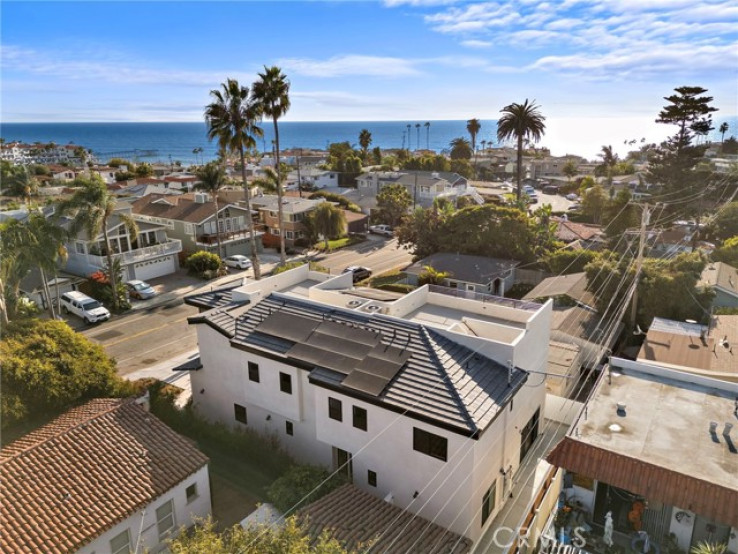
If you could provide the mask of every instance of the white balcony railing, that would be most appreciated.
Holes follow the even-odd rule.
[[[123,265],[144,261],[163,256],[176,254],[182,251],[182,242],[177,239],[168,239],[166,242],[121,253],[116,253],[113,255],[114,259],[119,259]],[[107,257],[90,254],[87,256],[89,263],[102,268],[107,262]]]

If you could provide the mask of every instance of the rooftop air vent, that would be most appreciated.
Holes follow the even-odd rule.
[[[377,305],[370,305],[366,307],[366,310],[370,312],[377,312],[381,311],[382,307]]]
[[[618,402],[617,405],[617,415],[623,417],[626,415],[626,404],[623,402]]]
[[[351,308],[355,308],[363,304],[363,300],[361,300],[354,299],[349,301],[346,305],[347,307]]]

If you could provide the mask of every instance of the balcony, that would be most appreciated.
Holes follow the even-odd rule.
[[[478,301],[485,303],[490,303],[516,309],[535,312],[539,310],[542,305],[534,302],[530,302],[502,297],[479,292],[461,290],[444,286],[429,284],[429,292],[436,293],[466,299]]]
[[[234,231],[220,233],[220,239],[222,243],[228,242],[229,241],[241,239],[250,237],[248,228]],[[218,239],[216,234],[206,234],[198,235],[196,242],[200,244],[211,245],[217,244]]]
[[[182,251],[182,241],[175,239],[170,239],[159,244],[138,248],[125,252],[113,254],[114,259],[119,259],[122,265],[126,265],[164,256],[176,254]],[[103,255],[87,254],[88,263],[100,267],[104,267],[107,263],[107,257]]]

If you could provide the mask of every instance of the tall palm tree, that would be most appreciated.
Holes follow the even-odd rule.
[[[411,124],[407,124],[407,128],[408,146],[408,151],[412,150],[411,149],[411,143],[410,145],[411,139]]]
[[[487,141],[483,139],[480,142],[482,146],[483,154],[486,150]]]
[[[27,230],[22,252],[17,255],[24,257],[29,267],[37,267],[40,273],[43,290],[48,303],[47,307],[51,318],[55,320],[56,314],[49,286],[48,274],[57,275],[57,262],[67,258],[67,251],[64,245],[68,237],[66,231],[39,213],[33,213],[29,218],[26,224]],[[57,283],[56,297],[59,302],[59,292]]]
[[[31,197],[37,194],[39,186],[38,180],[31,174],[26,166],[22,166],[16,170],[9,183],[10,187],[9,193],[13,196],[22,197],[27,208],[28,208]]]
[[[241,166],[246,208],[249,215],[249,236],[251,259],[255,279],[260,279],[261,275],[255,236],[254,222],[251,218],[251,197],[246,175],[245,150],[256,146],[255,138],[263,136],[262,130],[256,124],[259,114],[257,107],[249,96],[249,89],[240,85],[236,79],[227,79],[226,83],[222,83],[222,90],[211,90],[210,94],[214,101],[206,106],[204,115],[208,129],[207,135],[210,140],[216,139],[221,149],[239,153]]]
[[[513,103],[500,110],[503,114],[498,121],[497,138],[501,141],[512,138],[516,139],[517,143],[517,200],[520,201],[522,196],[522,166],[523,144],[524,139],[539,141],[545,131],[545,118],[539,111],[540,107],[535,104],[535,100],[530,103],[527,98],[523,104]]]
[[[311,227],[317,233],[323,236],[325,243],[325,250],[328,251],[329,245],[329,239],[339,236],[344,230],[346,225],[345,215],[343,211],[330,202],[322,202],[311,214]]]
[[[476,153],[476,138],[481,128],[481,124],[479,120],[474,118],[467,121],[467,131],[469,132],[471,140],[472,150]]]
[[[426,129],[427,149],[428,150],[430,150],[429,145],[429,134],[431,123],[429,122],[425,122],[424,126]]]
[[[222,249],[220,228],[219,221],[219,200],[218,195],[220,191],[226,184],[226,177],[222,166],[216,162],[211,162],[198,169],[197,174],[199,181],[195,186],[196,189],[209,193],[213,198],[215,206],[216,239],[217,243],[218,255],[222,258],[224,257]]]
[[[420,133],[421,124],[420,123],[416,123],[415,127],[416,127],[417,134],[417,138],[416,149],[419,149]]]
[[[114,266],[108,226],[115,211],[116,199],[110,193],[101,178],[94,176],[88,180],[84,179],[77,182],[81,187],[67,200],[58,203],[56,217],[71,216],[71,221],[67,230],[70,236],[75,237],[82,231],[86,231],[90,241],[94,241],[98,236],[102,234],[105,247],[105,254],[107,258],[108,277],[112,292],[112,301],[113,309],[117,311],[119,307],[119,301],[117,275]],[[121,222],[127,229],[132,241],[136,239],[138,232],[137,224],[128,214],[116,213]]]
[[[721,132],[721,143],[724,143],[724,137],[725,133],[729,130],[729,126],[727,122],[723,122],[720,126],[719,129],[720,134]]]
[[[275,194],[279,187],[279,177],[276,171],[270,168],[265,168],[263,177],[253,180],[251,184],[254,187],[259,187],[263,193],[271,194]],[[282,179],[283,181],[287,178],[283,176]]]
[[[366,161],[367,151],[372,142],[372,136],[370,132],[366,129],[362,129],[359,135],[359,143],[362,149],[363,160]]]
[[[602,166],[604,166],[606,171],[607,181],[608,186],[612,186],[612,182],[613,172],[614,168],[619,161],[618,156],[613,150],[612,145],[603,145],[601,149],[601,153],[597,155],[599,155],[603,160]]]
[[[264,72],[258,74],[259,78],[252,86],[254,99],[263,115],[271,117],[274,126],[276,157],[278,208],[278,213],[280,229],[280,259],[282,264],[286,263],[285,233],[283,228],[283,206],[282,199],[283,193],[280,160],[280,153],[278,119],[287,113],[290,107],[289,91],[290,83],[279,67],[274,66],[267,68],[265,65]]]

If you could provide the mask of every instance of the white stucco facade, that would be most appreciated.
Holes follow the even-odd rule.
[[[131,551],[156,553],[166,549],[166,538],[175,534],[182,526],[189,527],[194,523],[194,519],[207,517],[211,511],[211,500],[208,469],[206,465],[142,509],[108,530],[78,551],[79,554],[100,554],[113,552],[111,541],[127,532]],[[159,529],[160,525],[157,519],[157,509],[167,505],[171,500],[173,511],[173,530],[160,536]],[[187,490],[194,485],[195,487],[194,497],[191,491],[189,500]],[[168,525],[168,520],[161,525]]]

